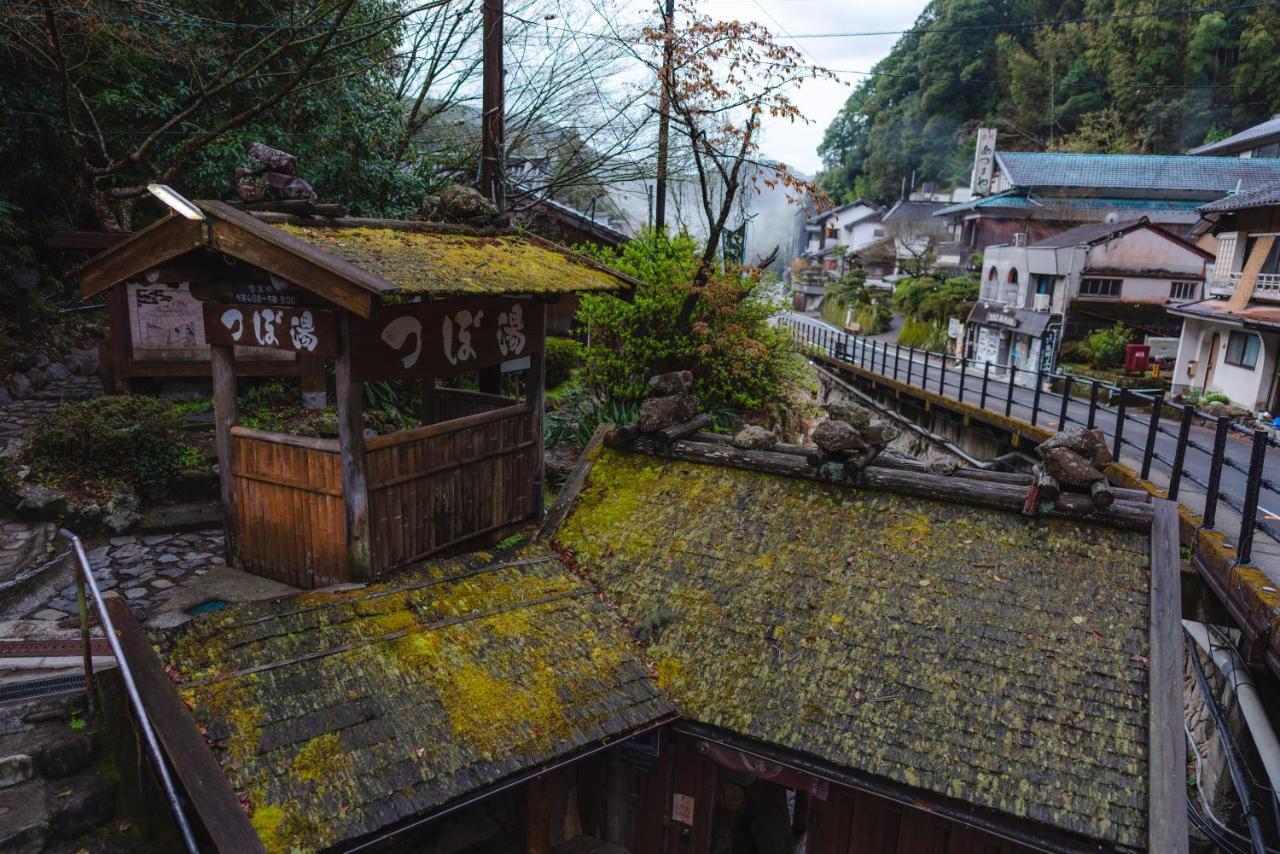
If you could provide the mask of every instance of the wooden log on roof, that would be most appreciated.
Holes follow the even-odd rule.
[[[1116,497],[1112,488],[1106,480],[1094,482],[1090,488],[1091,499],[1095,507],[1104,508],[1111,506],[1114,502]]]
[[[1038,496],[1040,501],[1056,501],[1061,492],[1060,486],[1056,480],[1048,474],[1042,463],[1038,463],[1032,468],[1031,479],[1038,489]]]
[[[654,432],[662,441],[670,443],[688,436],[699,431],[704,427],[710,424],[711,418],[710,414],[703,413],[686,422],[670,426]]]
[[[718,444],[681,440],[666,445],[651,437],[641,437],[631,445],[635,450],[660,456],[694,462],[724,465],[763,473],[840,483],[916,496],[921,498],[951,502],[956,501],[1021,513],[1026,500],[1030,476],[1020,485],[977,478],[963,478],[875,465],[861,469],[854,484],[842,466],[825,466],[815,469],[801,455],[771,451],[751,451]],[[1144,531],[1149,530],[1152,511],[1151,504],[1119,500],[1107,508],[1096,508],[1088,495],[1063,493],[1056,500],[1047,515],[1080,518]]]

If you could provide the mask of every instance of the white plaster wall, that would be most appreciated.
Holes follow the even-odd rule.
[[[1018,285],[1012,303],[1017,306],[1024,306],[1027,301],[1029,275],[1028,252],[1026,248],[1003,244],[988,247],[983,254],[983,267],[981,273],[981,299],[993,301],[1002,301],[1012,288],[1008,283],[1009,272],[1014,269],[1017,273]],[[997,270],[995,282],[990,281],[990,272],[993,267]]]
[[[1231,331],[1246,331],[1226,324],[1188,319],[1184,321],[1176,360],[1173,386],[1175,391],[1184,391],[1190,388],[1221,392],[1234,403],[1255,410],[1267,408],[1271,382],[1280,349],[1280,336],[1260,333],[1261,351],[1257,366],[1252,370],[1226,363],[1226,351]],[[1212,380],[1206,387],[1205,382],[1209,360],[1207,349],[1215,331],[1219,334],[1218,351]],[[1187,364],[1194,360],[1199,362],[1195,378],[1187,376]]]
[[[1149,229],[1142,228],[1130,232],[1115,240],[1089,247],[1086,266],[1090,268],[1124,269],[1136,271],[1154,269],[1174,271],[1192,276],[1203,275],[1206,260],[1189,248],[1173,241]]]

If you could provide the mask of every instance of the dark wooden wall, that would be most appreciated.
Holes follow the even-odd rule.
[[[542,448],[529,405],[519,403],[372,439],[366,445],[374,573],[386,572],[443,548],[531,517],[535,511],[536,465]]]

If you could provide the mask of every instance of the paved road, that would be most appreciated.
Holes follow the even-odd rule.
[[[982,371],[971,368],[963,378],[955,361],[949,361],[944,374],[936,355],[927,359],[918,351],[913,361],[908,350],[877,341],[864,347],[842,331],[813,316],[791,313],[786,320],[827,336],[827,341],[844,338],[851,362],[889,377],[905,383],[910,366],[910,384],[937,393],[978,407],[981,402]],[[1223,466],[1215,527],[1235,543],[1238,539],[1244,495],[1252,445],[1250,437],[1229,431],[1224,454],[1229,463]],[[1179,501],[1203,516],[1206,490],[1210,475],[1214,430],[1193,424],[1183,466],[1184,473],[1179,492]],[[1280,493],[1263,486],[1258,503],[1258,519],[1271,529],[1256,531],[1251,562],[1262,567],[1273,581],[1280,583]],[[993,370],[989,372],[986,410],[1002,415],[1008,410],[1010,417],[1031,423],[1035,389],[1014,384],[1009,406],[1010,387],[1005,372]],[[1177,445],[1178,420],[1166,414],[1159,423],[1150,480],[1167,488]],[[1149,431],[1150,412],[1129,410],[1123,422],[1121,461],[1139,472]],[[1048,429],[1060,429],[1061,395],[1042,391],[1036,423]],[[1065,426],[1082,426],[1088,422],[1089,400],[1072,397],[1067,406]],[[1118,412],[1112,407],[1099,405],[1094,422],[1113,442]],[[1268,448],[1263,471],[1264,480],[1280,486],[1280,449]]]

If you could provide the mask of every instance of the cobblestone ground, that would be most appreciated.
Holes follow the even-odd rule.
[[[61,382],[52,382],[29,398],[21,400],[11,400],[0,404],[0,438],[11,438],[20,436],[31,426],[35,419],[52,411],[62,402],[85,399],[102,394],[102,386],[99,378],[73,376]]]
[[[224,538],[220,528],[195,532],[175,534],[145,534],[114,537],[97,545],[86,544],[87,557],[101,591],[115,590],[127,600],[135,616],[142,622],[176,589],[203,575],[211,566],[223,563]],[[26,615],[28,619],[60,621],[77,615],[75,588],[73,584]]]

